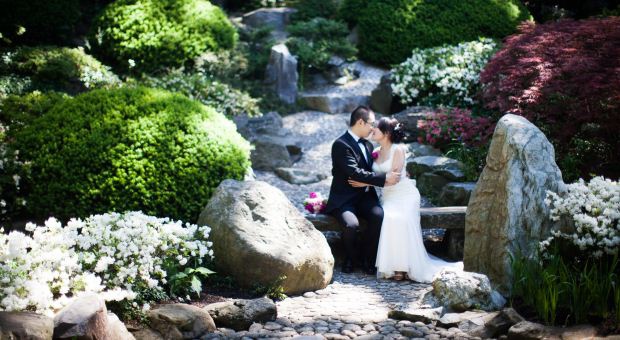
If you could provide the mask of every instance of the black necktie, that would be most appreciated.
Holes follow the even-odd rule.
[[[367,153],[369,152],[366,149],[366,144],[367,140],[363,138],[359,138],[358,143],[359,144],[361,144],[360,148],[364,148],[364,150],[362,151],[362,155],[366,155],[365,158],[367,164],[370,164]],[[365,151],[367,152],[364,153],[364,151]]]

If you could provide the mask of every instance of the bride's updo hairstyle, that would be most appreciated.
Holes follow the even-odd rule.
[[[377,127],[382,133],[388,135],[388,137],[393,144],[397,144],[401,142],[404,137],[404,129],[403,124],[398,122],[395,118],[384,117],[379,120]]]

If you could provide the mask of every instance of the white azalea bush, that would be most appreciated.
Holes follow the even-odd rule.
[[[63,227],[60,222],[53,218],[48,219],[42,227],[29,223],[25,229],[32,234],[13,231],[8,234],[0,231],[0,310],[14,311],[29,310],[51,315],[55,309],[61,308],[69,302],[71,297],[87,292],[100,292],[107,301],[132,300],[145,289],[163,292],[168,282],[169,272],[177,273],[184,267],[199,266],[204,259],[212,257],[211,242],[207,241],[211,228],[144,215],[140,212],[122,213],[110,213],[91,216],[85,219],[72,219]]]
[[[620,246],[620,186],[618,182],[600,177],[596,177],[587,183],[582,179],[575,183],[568,185],[568,193],[561,197],[556,193],[548,191],[545,203],[551,207],[550,215],[552,219],[557,221],[563,216],[569,216],[574,223],[575,229],[574,233],[563,233],[559,231],[554,231],[552,236],[541,243],[541,251],[545,251],[553,240],[559,238],[567,240],[595,258],[599,258],[605,254],[610,255],[618,254],[618,250]]]
[[[498,50],[499,46],[493,39],[482,38],[477,41],[466,42],[455,45],[445,45],[437,47],[423,49],[417,48],[413,50],[412,56],[392,70],[392,89],[396,95],[400,97],[402,104],[462,106],[474,104],[474,96],[479,89],[479,75],[483,68],[494,53]]]

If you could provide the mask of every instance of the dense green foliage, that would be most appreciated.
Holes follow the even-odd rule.
[[[299,0],[295,2],[294,6],[298,11],[292,15],[293,21],[305,21],[310,20],[317,17],[329,18],[333,18],[336,16],[339,6],[338,1],[334,0]]]
[[[170,217],[187,221],[194,221],[219,183],[226,178],[242,179],[249,165],[249,145],[236,131],[234,124],[212,109],[181,95],[159,90],[138,87],[107,90],[96,90],[60,101],[44,114],[21,128],[8,130],[8,158],[19,152],[19,158],[27,162],[21,174],[21,194],[27,203],[25,209],[30,217],[46,217],[51,215],[61,218],[85,216],[95,213],[111,211],[139,210],[152,215]]]
[[[92,33],[93,47],[104,57],[114,62],[117,67],[126,70],[131,68],[139,72],[153,72],[163,68],[181,66],[206,51],[214,51],[233,48],[238,38],[235,30],[223,11],[206,0],[118,0],[108,5],[96,20]]]
[[[413,48],[425,48],[448,44],[455,44],[465,41],[473,41],[480,37],[495,38],[502,38],[514,32],[521,21],[529,19],[531,15],[519,0],[473,0],[469,1],[449,0],[370,0],[365,8],[356,15],[359,26],[359,43],[360,57],[374,63],[385,65],[390,65],[402,62],[409,56]]]
[[[299,22],[289,27],[288,29],[292,37],[288,43],[292,53],[297,56],[303,70],[315,69],[316,70],[321,70],[325,69],[329,60],[332,55],[337,55],[346,59],[349,59],[355,56],[357,52],[356,48],[347,40],[348,30],[344,23],[323,18],[315,18],[306,22]]]
[[[80,0],[56,0],[52,1],[44,0],[29,0],[25,1],[15,0],[0,0],[0,32],[4,41],[14,43],[56,43],[69,40],[75,29],[76,24],[80,18]]]
[[[110,69],[91,56],[87,54],[80,48],[72,48],[48,46],[44,47],[21,47],[10,51],[6,51],[0,55],[0,97],[12,94],[18,94],[36,90],[46,91],[51,90],[74,94],[94,88],[111,86],[119,83],[118,77],[110,71]]]
[[[190,98],[198,100],[202,103],[229,117],[242,114],[253,116],[260,115],[260,110],[258,104],[258,100],[253,98],[245,92],[235,89],[228,85],[208,78],[204,74],[198,73],[187,74],[179,71],[175,71],[163,76],[155,77],[147,77],[142,81],[146,86],[159,88],[183,94]]]

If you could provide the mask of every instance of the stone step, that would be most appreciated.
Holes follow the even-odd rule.
[[[454,207],[434,207],[422,208],[420,209],[421,219],[421,227],[424,229],[437,229],[460,230],[464,230],[465,226],[465,217],[467,206],[456,206]],[[305,217],[320,231],[341,231],[342,227],[334,217],[330,215],[318,214],[314,215],[310,214]]]
[[[350,112],[360,105],[369,105],[372,92],[379,84],[382,76],[388,72],[388,70],[378,68],[360,61],[351,64],[355,72],[359,74],[359,78],[348,82],[343,85],[326,85],[300,92],[299,97],[303,104],[311,109],[329,113],[335,113]]]

